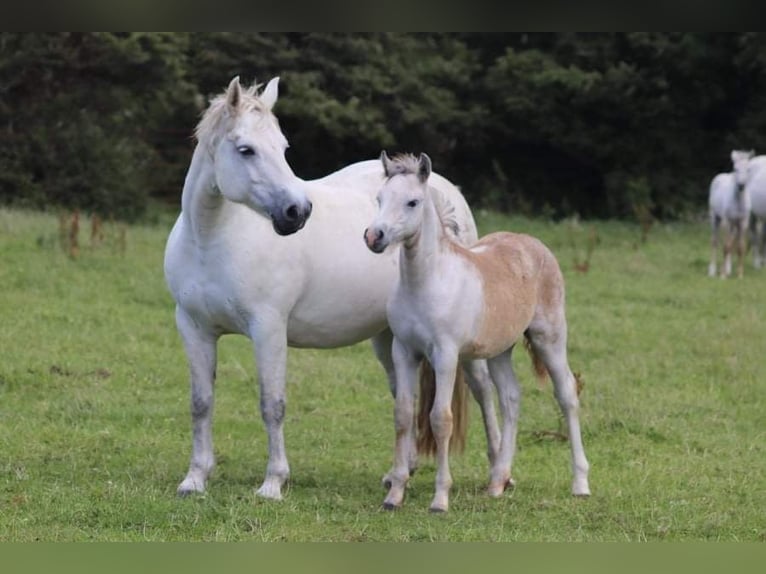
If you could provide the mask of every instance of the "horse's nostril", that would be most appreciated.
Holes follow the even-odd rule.
[[[306,212],[306,217],[307,217],[311,214],[313,207],[313,205],[311,201],[308,201]]]
[[[296,204],[292,204],[287,207],[284,211],[285,218],[290,221],[294,221],[298,219],[299,215],[299,210]]]
[[[376,240],[380,241],[381,240],[382,240],[384,236],[384,232],[381,230],[377,230],[376,235]]]

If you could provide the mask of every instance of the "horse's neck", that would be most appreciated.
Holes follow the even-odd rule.
[[[447,237],[436,207],[431,197],[427,197],[425,201],[423,219],[420,230],[415,236],[404,242],[401,252],[400,261],[400,272],[403,285],[411,289],[416,289],[426,284],[427,280],[437,272],[438,263],[448,252],[447,245],[449,240]]]
[[[182,211],[185,224],[198,241],[204,240],[210,231],[218,222],[225,200],[215,186],[214,174],[212,160],[209,153],[203,146],[198,144],[194,152],[185,180],[182,195]]]

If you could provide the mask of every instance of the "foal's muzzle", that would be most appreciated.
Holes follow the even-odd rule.
[[[368,248],[375,253],[382,253],[388,245],[388,239],[382,230],[367,228],[364,233],[364,240]]]

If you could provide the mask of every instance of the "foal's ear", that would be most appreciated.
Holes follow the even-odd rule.
[[[383,150],[380,155],[380,159],[383,165],[385,177],[389,178],[393,175],[391,168],[391,161],[385,150]]]
[[[239,76],[235,76],[231,81],[226,91],[226,99],[227,105],[231,112],[236,112],[238,110],[241,99],[241,87],[239,79]]]
[[[267,109],[271,110],[275,104],[278,98],[278,88],[279,78],[278,76],[271,79],[266,86],[260,96],[260,99],[267,108]]]
[[[432,166],[431,161],[428,155],[424,153],[421,153],[419,159],[418,177],[421,182],[425,182],[431,174]]]

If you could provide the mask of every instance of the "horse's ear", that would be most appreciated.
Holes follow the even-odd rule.
[[[279,77],[275,77],[270,80],[260,96],[260,99],[269,110],[271,110],[275,104],[278,98],[278,89]]]
[[[226,91],[226,99],[227,105],[231,111],[235,112],[238,110],[241,100],[241,87],[239,79],[239,76],[235,76],[231,81]]]
[[[391,171],[391,161],[385,150],[383,150],[380,155],[380,159],[383,165],[384,173],[387,178],[390,178],[392,174]]]
[[[427,180],[431,173],[432,166],[431,161],[428,155],[424,153],[421,153],[419,159],[418,177],[422,183]]]

